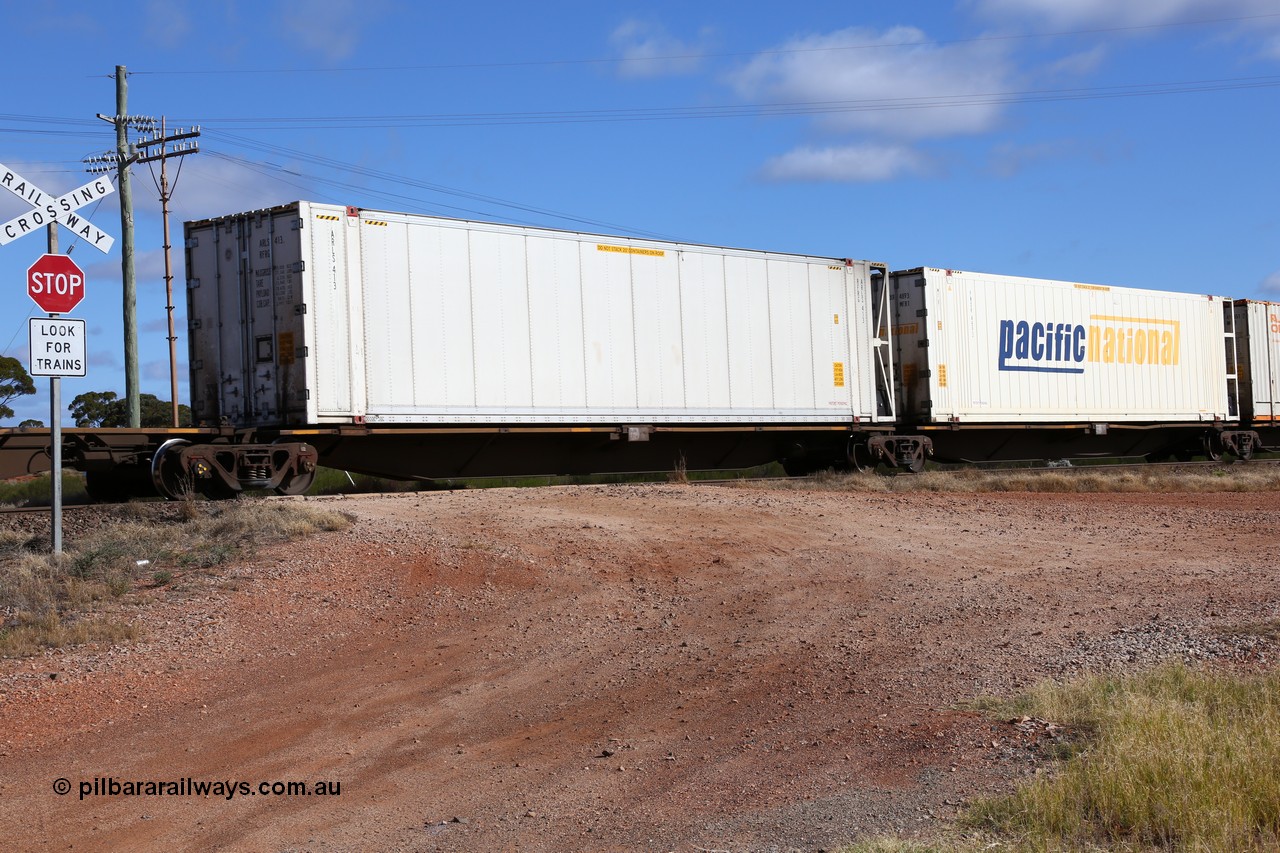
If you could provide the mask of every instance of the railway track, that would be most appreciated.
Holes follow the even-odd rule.
[[[1101,472],[1144,471],[1182,471],[1251,468],[1273,468],[1280,465],[1279,457],[1247,461],[1186,461],[1056,465],[1051,463],[1038,465],[1006,464],[961,465],[932,469],[932,473],[960,473],[977,471],[990,474],[1039,473],[1056,473],[1072,476]],[[689,479],[686,484],[698,486],[715,486],[774,483],[785,480],[802,481],[819,474],[805,477],[742,477]],[[50,513],[49,505],[22,506],[0,505],[0,514]],[[123,505],[118,503],[101,502],[88,504],[82,503],[64,504],[63,512],[72,513],[92,508]],[[265,495],[256,499],[275,500],[297,500],[292,496]],[[880,476],[915,476],[898,471],[880,471]],[[405,492],[358,492],[371,496],[380,494],[393,495]],[[576,485],[618,485],[613,483]]]

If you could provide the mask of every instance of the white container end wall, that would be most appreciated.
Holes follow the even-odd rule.
[[[1245,416],[1258,426],[1274,426],[1280,423],[1280,303],[1240,300],[1235,303],[1236,327],[1240,346],[1242,408]]]

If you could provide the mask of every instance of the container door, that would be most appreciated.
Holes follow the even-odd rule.
[[[245,247],[243,268],[245,311],[244,345],[245,360],[243,366],[246,421],[253,423],[270,423],[279,421],[282,408],[278,390],[274,281],[275,275],[273,236],[275,217],[263,216],[245,220],[242,233]]]
[[[1255,368],[1255,386],[1258,397],[1258,414],[1262,415],[1269,421],[1274,422],[1280,418],[1280,303],[1263,303],[1259,306],[1260,321],[1258,325],[1261,326],[1259,337],[1264,343],[1258,354],[1261,363]]]
[[[931,371],[928,359],[929,352],[925,345],[929,339],[925,326],[928,321],[931,308],[927,303],[926,271],[921,269],[892,273],[890,297],[893,303],[893,325],[891,330],[897,407],[902,419],[917,423],[929,423],[932,419]]]

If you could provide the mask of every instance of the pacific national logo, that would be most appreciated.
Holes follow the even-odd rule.
[[[1088,324],[1030,322],[1026,320],[1001,320],[999,326],[999,371],[1082,374],[1087,364],[1128,364],[1162,366],[1178,366],[1180,359],[1180,321],[1104,315],[1090,315]]]

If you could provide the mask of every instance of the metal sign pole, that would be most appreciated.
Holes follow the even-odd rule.
[[[60,377],[50,377],[51,421],[51,475],[52,497],[51,530],[52,554],[62,554],[62,506],[63,500],[62,477],[62,457],[60,416],[61,400]],[[57,315],[50,315],[51,319]]]
[[[61,398],[60,377],[50,377],[50,389],[51,467],[50,471],[51,483],[51,552],[56,555],[62,554],[62,479],[61,475],[62,459],[61,434]],[[50,223],[47,227],[47,250],[49,254],[57,254],[59,249],[57,227],[56,223]]]

